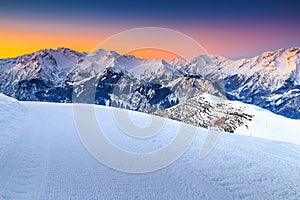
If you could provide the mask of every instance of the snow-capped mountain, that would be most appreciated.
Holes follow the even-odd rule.
[[[244,102],[257,105],[279,114],[292,118],[300,119],[300,78],[299,73],[300,63],[300,48],[283,49],[283,48],[276,51],[263,53],[260,55],[252,58],[233,61],[220,56],[214,56],[202,55],[197,57],[191,61],[177,59],[171,62],[176,68],[181,70],[190,75],[201,75],[205,79],[217,82],[222,85],[229,99],[235,99]]]
[[[94,85],[97,85],[95,93],[96,93],[95,104],[106,105],[149,113],[153,112],[159,109],[165,109],[177,104],[184,100],[205,92],[226,98],[222,93],[218,90],[214,84],[209,81],[184,76],[175,71],[175,73],[164,66],[162,66],[157,70],[158,74],[150,73],[149,76],[142,76],[142,78],[138,72],[138,78],[136,78],[137,73],[131,71],[129,74],[126,72],[116,72],[113,68],[109,68],[99,75],[84,80],[78,84],[74,83],[73,87],[77,87],[75,95],[79,95],[83,97],[89,92]],[[82,103],[88,103],[89,99],[84,99]]]
[[[296,85],[300,85],[300,57],[298,57],[298,59],[296,61],[296,68],[294,74],[294,80]]]
[[[209,81],[195,78],[187,76],[179,70],[163,60],[159,59],[149,60],[144,60],[129,56],[120,55],[115,52],[102,50],[100,49],[87,56],[81,65],[75,67],[67,74],[65,79],[57,86],[34,93],[36,98],[42,101],[59,102],[71,102],[74,95],[79,98],[78,94],[82,97],[95,88],[95,100],[85,99],[83,103],[94,103],[102,105],[106,105],[144,112],[148,113],[153,112],[160,108],[164,109],[174,105],[185,99],[189,98],[201,93],[206,92],[220,96],[224,95]]]
[[[54,87],[61,83],[70,70],[74,68],[83,58],[85,54],[74,51],[69,49],[64,48],[60,48],[56,50],[48,49],[50,50],[41,50],[34,53],[21,56],[14,59],[6,59],[0,61],[0,92],[5,94],[16,98],[20,100],[38,100],[35,95],[36,92],[45,90],[45,89]]]
[[[157,110],[171,107],[185,100],[205,92],[229,98],[256,105],[287,117],[300,119],[300,48],[280,49],[273,52],[266,52],[253,58],[236,60],[229,60],[220,56],[201,55],[189,61],[182,59],[175,59],[169,63],[161,59],[149,60],[139,59],[129,55],[120,55],[114,51],[98,50],[89,54],[81,53],[64,48],[60,48],[56,50],[42,50],[35,53],[9,59],[0,59],[0,92],[20,100],[29,100],[55,102],[72,102],[73,88],[81,84],[96,87],[96,94],[95,101],[89,102],[103,105],[107,105],[151,113]],[[87,88],[79,89],[78,93],[84,93]]]

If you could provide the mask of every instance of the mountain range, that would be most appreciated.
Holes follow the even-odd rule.
[[[50,49],[42,50],[14,58],[0,59],[0,92],[7,95],[23,101],[70,102],[74,101],[74,97],[86,95],[87,91],[95,90],[95,98],[86,102],[105,105],[149,113],[154,112],[172,107],[204,93],[208,93],[224,99],[236,100],[256,105],[289,118],[300,119],[300,48],[281,49],[271,52],[266,52],[252,58],[247,58],[236,60],[230,60],[220,56],[206,55],[200,55],[191,60],[177,58],[169,62],[160,59],[150,60],[139,59],[130,55],[120,55],[116,52],[99,49],[89,54],[79,52],[66,48],[59,48],[55,50]]]

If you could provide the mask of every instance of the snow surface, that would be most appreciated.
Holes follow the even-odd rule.
[[[255,106],[247,106],[246,112],[250,113],[254,115],[253,121],[249,122],[249,129],[243,127],[239,127],[234,133],[245,135],[258,137],[287,142],[298,144],[300,144],[300,130],[299,132],[300,124],[300,120],[294,120],[284,117],[280,115],[277,115],[271,112]],[[240,102],[235,102],[236,104],[240,104]]]
[[[107,167],[96,160],[90,155],[82,144],[76,132],[71,104],[58,104],[31,102],[18,102],[0,94],[0,199],[127,199],[286,199],[300,199],[300,145],[278,141],[240,135],[222,134],[217,144],[210,154],[203,159],[199,159],[199,151],[207,133],[207,129],[199,128],[195,140],[187,151],[181,158],[171,165],[158,171],[139,175],[120,172]],[[116,145],[127,150],[135,152],[146,152],[158,149],[167,144],[176,134],[176,130],[180,126],[179,122],[168,120],[161,134],[141,143],[125,135],[115,126],[111,112],[113,108],[96,106],[96,112],[98,119],[110,140]],[[297,130],[293,129],[299,121],[292,120],[283,118],[256,107],[252,107],[256,117],[249,131],[261,130],[264,137],[279,139],[277,134],[285,135],[299,142],[296,136]],[[135,123],[145,126],[147,118],[145,113],[139,118],[138,113],[130,111]],[[268,121],[267,127],[263,127],[266,121]],[[281,129],[285,129],[284,134]],[[243,130],[239,130],[242,135]],[[260,136],[257,131],[256,136]]]

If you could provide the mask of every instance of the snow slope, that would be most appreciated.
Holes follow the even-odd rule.
[[[178,104],[170,108],[153,113],[156,115],[166,117],[180,122],[184,122],[196,126],[229,132],[233,132],[238,134],[258,137],[293,143],[300,144],[300,135],[298,132],[300,120],[293,120],[273,113],[256,106],[236,101],[229,101],[206,93],[189,99]]]
[[[217,144],[211,153],[203,159],[199,159],[199,151],[204,141],[207,130],[199,127],[195,140],[187,151],[181,158],[171,165],[158,171],[139,175],[120,172],[106,167],[91,156],[83,146],[76,132],[71,104],[58,104],[31,102],[18,102],[0,94],[0,121],[1,125],[0,134],[0,199],[142,199],[282,199],[300,199],[300,145],[239,135],[222,134]],[[167,144],[175,136],[180,123],[169,119],[160,135],[150,139],[142,144],[125,135],[115,126],[111,112],[113,108],[96,106],[96,113],[104,131],[112,142],[121,148],[135,152],[146,152],[158,149]],[[262,125],[261,118],[266,118],[277,123],[282,121],[280,128],[290,128],[290,125],[299,122],[287,119],[279,118],[273,114],[253,107],[256,115],[253,121],[253,127]],[[270,139],[282,130],[277,130],[278,124],[269,123],[267,128],[263,129]],[[146,114],[132,112],[135,124],[145,125],[147,120]],[[292,137],[296,134],[294,129],[289,129],[284,132]]]

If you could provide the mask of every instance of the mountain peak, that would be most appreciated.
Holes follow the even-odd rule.
[[[90,57],[90,56],[95,57],[112,57],[116,58],[120,56],[120,54],[116,53],[118,52],[102,49],[99,49],[95,50],[87,55]]]

